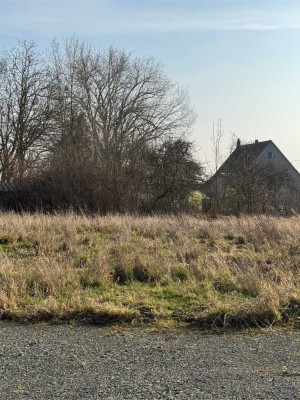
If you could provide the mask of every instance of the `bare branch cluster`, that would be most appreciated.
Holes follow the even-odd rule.
[[[100,52],[72,37],[61,46],[56,40],[45,60],[39,54],[34,43],[21,42],[17,48],[4,52],[0,62],[0,165],[1,181],[7,183],[17,182],[22,183],[30,178],[42,185],[53,203],[78,208],[85,207],[105,211],[139,210],[142,206],[149,210],[154,207],[173,208],[180,207],[194,188],[202,169],[192,158],[192,146],[187,138],[196,116],[190,105],[188,93],[169,80],[159,62],[152,58],[141,59],[130,53],[112,47]],[[178,189],[181,184],[182,192]]]

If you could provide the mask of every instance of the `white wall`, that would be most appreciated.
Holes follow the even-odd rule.
[[[300,176],[282,154],[273,143],[268,143],[268,145],[264,148],[263,152],[259,155],[258,160],[263,162],[270,161],[274,162],[277,165],[281,165],[287,168],[289,172],[294,179],[295,180],[295,184],[300,187]],[[273,157],[270,160],[268,157],[268,152],[272,152]]]

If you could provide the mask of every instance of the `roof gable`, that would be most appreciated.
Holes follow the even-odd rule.
[[[240,160],[242,160],[245,156],[250,157],[253,159],[257,159],[261,154],[267,146],[271,144],[281,155],[290,169],[294,170],[294,174],[298,175],[300,180],[300,174],[274,143],[270,140],[260,142],[256,141],[254,143],[242,145],[239,145],[239,139],[238,141],[238,145],[235,149],[220,167],[216,172],[206,183],[209,183],[220,175],[224,174],[236,169],[238,165]]]
[[[280,154],[285,161],[286,163],[293,172],[297,175],[298,175],[298,176],[300,180],[300,174],[299,172],[294,166],[281,151],[272,141],[269,141],[275,148]]]
[[[235,149],[216,172],[214,175],[215,176],[228,171],[229,170],[236,167],[240,159],[246,155],[256,158],[260,155],[267,145],[273,141],[269,140],[268,141],[251,143],[251,144],[240,145],[235,148]]]

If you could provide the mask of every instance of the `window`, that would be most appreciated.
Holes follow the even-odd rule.
[[[273,153],[272,152],[268,152],[268,159],[272,159],[273,157]]]

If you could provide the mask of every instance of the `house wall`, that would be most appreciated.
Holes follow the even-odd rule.
[[[268,143],[268,144],[264,149],[260,155],[258,156],[258,160],[263,162],[270,161],[277,165],[286,167],[293,178],[295,182],[296,186],[300,188],[300,176],[298,172],[294,168],[291,164],[280,151],[273,143]],[[273,157],[270,160],[268,157],[268,153],[269,153],[272,152]]]

